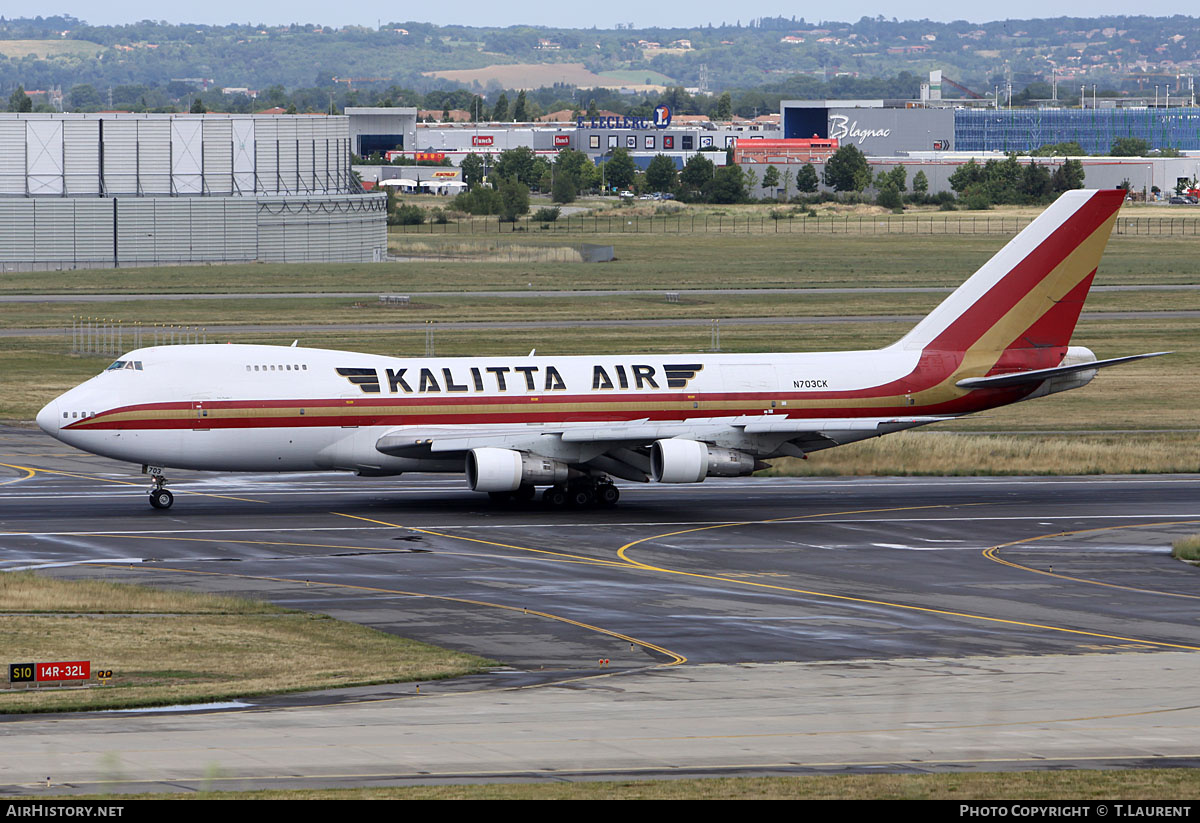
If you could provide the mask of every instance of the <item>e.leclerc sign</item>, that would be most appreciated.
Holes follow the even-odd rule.
[[[665,129],[670,125],[672,114],[670,107],[665,105],[659,105],[654,111],[653,117],[605,116],[586,118],[582,116],[577,117],[577,128],[645,130],[656,129]]]

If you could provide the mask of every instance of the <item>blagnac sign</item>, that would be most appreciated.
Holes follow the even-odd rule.
[[[859,129],[857,119],[852,124],[847,115],[829,115],[829,137],[843,142],[848,141],[856,141],[861,145],[867,138],[885,138],[890,136],[891,130],[886,128],[874,129]]]

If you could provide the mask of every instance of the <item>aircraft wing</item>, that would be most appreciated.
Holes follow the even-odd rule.
[[[504,448],[561,458],[564,452],[578,452],[582,462],[611,449],[638,449],[661,439],[683,438],[764,452],[786,441],[821,438],[840,443],[839,435],[857,439],[896,431],[952,418],[927,416],[862,418],[789,418],[783,414],[749,416],[660,423],[645,419],[615,423],[562,424],[464,427],[399,427],[386,432],[376,443],[377,450],[387,455],[415,457],[466,451],[483,447]]]
[[[968,389],[993,388],[1003,388],[1032,383],[1039,383],[1047,379],[1075,374],[1124,363],[1170,354],[1172,352],[1156,352],[1129,356],[1036,370],[1025,371],[986,377],[967,378],[956,382],[957,386]]]

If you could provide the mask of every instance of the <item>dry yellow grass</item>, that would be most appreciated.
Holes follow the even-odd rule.
[[[513,244],[484,238],[479,241],[435,242],[410,241],[390,246],[389,253],[411,258],[435,258],[443,260],[465,260],[494,263],[583,263],[579,250],[569,246],[553,246]]]
[[[488,661],[317,615],[279,609],[267,604],[199,594],[170,592],[93,580],[76,582],[18,573],[0,576],[0,601],[8,613],[0,617],[0,633],[9,662],[45,662],[57,660],[91,660],[93,669],[112,669],[115,675],[110,685],[36,690],[25,688],[0,689],[0,713],[83,710],[215,701],[258,695],[385,682],[431,680],[471,673],[489,665]]]
[[[65,57],[91,57],[106,50],[105,46],[89,41],[70,39],[48,40],[0,40],[0,55],[16,60],[32,55],[44,58]]]
[[[1200,561],[1200,535],[1194,535],[1174,541],[1172,555],[1178,558],[1190,561]]]
[[[1196,798],[1195,774],[1191,768],[1114,771],[1088,770],[928,774],[818,775],[787,777],[741,777],[647,781],[617,781],[418,786],[388,788],[242,792],[205,792],[175,795],[120,795],[121,799],[344,799],[449,800],[592,799],[596,800],[679,799],[848,799],[852,800],[891,799],[983,801],[1006,800],[1037,801],[1073,800],[1172,801]]]
[[[1129,474],[1151,472],[1200,472],[1200,439],[1193,433],[1089,434],[1085,433],[1027,434],[959,434],[943,432],[904,432],[810,454],[806,461],[790,457],[772,461],[773,467],[763,473],[769,476],[948,475]]]
[[[111,613],[242,614],[283,614],[284,610],[267,603],[222,596],[163,590],[117,583],[97,579],[72,581],[39,576],[29,572],[11,572],[0,575],[0,613],[106,614]]]

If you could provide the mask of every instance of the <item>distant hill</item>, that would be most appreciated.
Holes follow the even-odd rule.
[[[1054,79],[1064,96],[1084,85],[1132,93],[1171,86],[1172,95],[1184,93],[1178,78],[1200,73],[1200,19],[1181,15],[1169,17],[1126,16],[944,23],[863,18],[856,23],[810,22],[802,18],[758,18],[746,24],[668,29],[558,29],[521,26],[494,28],[404,22],[368,27],[170,25],[148,21],[119,26],[93,26],[71,17],[0,19],[0,94],[17,88],[90,87],[74,97],[77,108],[109,96],[139,110],[174,105],[215,88],[236,87],[281,99],[282,93],[316,89],[297,105],[327,107],[331,92],[356,104],[458,87],[495,98],[501,88],[533,88],[537,83],[558,89],[557,98],[582,102],[570,89],[593,86],[685,87],[716,95],[726,90],[839,88],[859,94],[883,78],[910,77],[901,87],[908,95],[931,68],[980,93],[1037,86],[1026,96],[1049,96]]]

